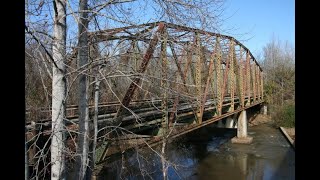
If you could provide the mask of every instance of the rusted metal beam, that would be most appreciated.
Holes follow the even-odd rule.
[[[229,71],[230,58],[227,58],[227,59],[224,72],[223,87],[222,85],[221,95],[222,101],[220,101],[220,106],[222,109],[222,103],[225,95],[226,87],[228,80],[229,75],[228,71]]]
[[[217,105],[216,112],[217,115],[221,115],[222,111],[222,104],[223,96],[222,89],[223,87],[222,82],[223,84],[222,77],[221,68],[222,68],[221,64],[221,60],[222,56],[220,44],[220,39],[221,38],[217,37],[216,42],[216,51],[217,55],[216,62],[216,69],[217,87]]]
[[[230,41],[230,46],[229,55],[228,59],[230,59],[230,68],[228,76],[229,74],[229,85],[231,100],[231,105],[229,111],[233,111],[234,109],[234,100],[235,84],[235,75],[234,68],[237,69],[233,66],[235,65],[234,56],[234,42],[232,41]]]
[[[256,77],[255,73],[256,71],[255,64],[253,64],[251,65],[252,77],[252,83],[253,87],[252,85],[253,93],[253,103],[257,102],[256,101]]]
[[[251,80],[250,71],[250,56],[247,50],[246,55],[245,69],[246,75],[246,92],[248,99],[247,104],[246,102],[246,106],[250,105],[251,101],[250,103],[251,99],[250,101],[251,87],[251,83],[250,78]]]
[[[132,43],[133,54],[134,64],[134,71],[137,72],[138,70],[138,66],[139,58],[138,56],[139,52],[138,45],[138,41],[134,40]],[[137,100],[138,98],[139,91],[135,91],[133,95],[133,99],[132,97],[133,100]]]
[[[207,99],[207,95],[209,87],[209,86],[213,80],[212,75],[213,77],[213,73],[214,59],[215,61],[217,54],[216,56],[216,51],[214,51],[211,56],[208,70],[209,71],[208,73],[205,89],[200,109],[200,117],[203,117],[204,110],[204,106]]]
[[[171,28],[178,29],[186,31],[194,32],[202,34],[209,35],[217,37],[226,38],[224,39],[229,39],[230,41],[234,41],[237,45],[241,46],[241,47],[249,52],[252,58],[253,57],[254,57],[246,46],[245,46],[240,42],[234,38],[230,36],[224,35],[218,33],[214,33],[212,32],[206,31],[199,29],[192,28],[184,26],[174,24],[170,23],[166,23],[168,28]],[[253,58],[254,62],[258,65],[261,71],[262,71],[262,69],[257,61]]]
[[[136,77],[130,85],[123,99],[120,107],[116,115],[116,119],[117,118],[121,116],[124,111],[125,108],[123,108],[128,106],[137,87],[137,85],[139,85],[141,81],[141,79],[140,77]],[[155,47],[158,42],[159,36],[158,34],[155,34],[149,45],[149,46],[142,60],[142,62],[138,71],[139,74],[143,74],[145,71],[153,54]],[[162,34],[163,34],[165,28],[165,24],[163,23],[159,23],[157,33]],[[120,118],[116,121],[118,122],[121,122],[121,118]]]
[[[248,51],[252,58],[255,63],[259,66],[261,72],[263,70],[262,69],[252,54],[249,50],[249,49],[236,39],[230,36],[225,35],[217,33],[215,33],[199,29],[192,28],[175,24],[174,24],[161,21],[159,22],[155,22],[137,25],[135,25],[124,27],[110,29],[92,32],[88,33],[90,37],[96,36],[100,36],[100,38],[104,38],[101,36],[108,36],[113,35],[120,32],[126,32],[126,30],[136,28],[146,27],[149,26],[149,27],[139,32],[136,35],[130,36],[125,37],[131,39],[136,39],[140,34],[148,31],[157,25],[161,23],[166,25],[169,28],[175,29],[177,30],[191,32],[218,37],[232,41],[234,41],[237,45],[241,46],[244,50]],[[117,37],[112,38],[117,40]]]
[[[173,55],[174,60],[178,70],[180,76],[183,83],[184,89],[187,91],[185,76],[183,72],[182,71],[180,64],[181,62],[179,61],[174,49],[174,48],[171,42],[168,42]],[[179,102],[179,95],[176,95],[174,102],[173,109],[174,110],[170,113],[169,120],[169,124],[170,128],[172,126],[175,115],[176,109],[177,109],[177,105]],[[181,89],[177,87],[177,83],[176,85],[176,88]]]
[[[262,96],[261,85],[262,87],[261,78],[261,72],[257,66],[258,76],[259,82],[258,80],[259,87],[258,85],[259,93],[259,100],[261,100]]]
[[[205,121],[200,124],[191,124],[176,131],[173,131],[173,132],[166,140],[175,138],[188,133],[195,130],[213,123],[217,121],[240,112],[244,110],[252,107],[257,105],[261,103],[262,102],[258,102],[254,104],[252,104],[249,106],[240,108],[232,112],[228,112],[219,116],[214,117]],[[135,146],[125,146],[123,147],[125,148],[120,150],[122,151],[117,153],[120,153],[130,148],[137,147],[137,146],[141,148],[146,146],[151,147],[158,145],[163,142],[164,139],[157,136],[155,136],[144,140],[139,143],[136,143]],[[105,159],[101,159],[101,160],[97,162],[97,164],[101,164],[105,162],[107,160]],[[116,154],[117,152],[113,151],[111,152],[109,152],[107,156],[110,156]]]
[[[188,48],[190,48],[188,44],[187,47],[187,61],[184,68],[183,74],[181,78],[182,79],[185,90],[188,93],[189,92],[187,87],[186,84],[186,79],[189,68],[190,67],[191,69],[191,66],[190,66],[192,62],[192,53],[195,46],[194,47],[194,43],[193,45],[192,43],[191,50]],[[176,111],[177,105],[179,101],[179,96],[177,96],[174,101],[174,109],[170,116],[170,122],[173,122],[175,111]],[[180,63],[179,63],[176,65],[180,66]]]
[[[139,28],[143,27],[150,26],[150,28],[154,28],[155,27],[161,23],[161,24],[165,24],[165,22],[158,21],[158,22],[147,23],[138,25],[127,26],[125,27],[114,28],[103,30],[93,32],[89,32],[89,36],[92,36],[98,34],[108,33],[113,32],[117,32],[115,33],[121,32],[128,29]]]
[[[187,62],[184,69],[184,79],[186,79],[189,68],[190,67],[191,69],[192,59],[192,53],[194,49],[194,45],[193,44],[190,51],[188,48],[187,53]]]
[[[195,82],[196,89],[197,105],[198,105],[196,117],[197,117],[197,123],[202,123],[201,107],[202,105],[202,75],[201,77],[202,69],[202,64],[201,59],[202,61],[201,54],[201,46],[200,37],[198,33],[195,34],[196,38],[196,70],[195,77],[196,75]]]
[[[240,95],[241,103],[241,107],[244,107],[245,105],[245,101],[244,103],[245,97],[245,88],[246,86],[245,87],[246,80],[245,75],[245,71],[244,64],[245,66],[245,61],[242,56],[242,49],[240,45],[240,64],[239,68],[240,84]]]
[[[152,115],[157,115],[157,117],[153,117],[153,121],[157,118],[163,122],[166,128],[168,123],[172,123],[172,120],[168,121],[168,111],[179,109],[179,112],[186,113],[181,108],[177,108],[179,101],[179,94],[174,99],[174,106],[170,108],[171,104],[168,101],[168,94],[169,82],[173,82],[167,76],[169,66],[166,43],[168,43],[172,51],[173,59],[176,64],[178,69],[178,73],[181,77],[186,92],[188,92],[187,81],[188,70],[192,64],[192,58],[195,57],[195,73],[191,73],[194,81],[195,86],[190,85],[196,90],[195,94],[197,101],[191,103],[189,114],[196,115],[198,122],[204,124],[208,121],[201,122],[204,112],[209,112],[208,109],[212,110],[216,109],[217,114],[216,118],[220,118],[222,114],[222,107],[224,107],[225,93],[226,85],[229,79],[230,94],[231,98],[227,107],[230,105],[230,111],[234,112],[234,107],[240,103],[242,108],[246,108],[252,105],[248,99],[249,104],[244,107],[244,100],[248,98],[243,95],[246,92],[250,100],[250,92],[251,88],[250,79],[252,76],[252,88],[254,103],[261,103],[263,95],[263,84],[262,73],[259,65],[255,60],[250,51],[243,46],[238,44],[238,41],[231,37],[218,34],[213,34],[209,32],[167,23],[168,26],[173,29],[184,31],[169,37],[165,36],[161,44],[161,55],[160,53],[161,69],[161,108],[163,111],[162,117],[160,111],[151,112],[150,110],[146,110],[143,118],[148,116],[149,120],[143,119],[144,123],[150,120]],[[147,69],[148,64],[153,55],[159,39],[159,34],[163,34],[166,24],[161,22],[153,25],[149,24],[148,28],[138,29],[134,32],[141,31],[134,35],[128,29],[148,26],[146,25],[134,26],[109,30],[100,34],[92,34],[92,36],[103,38],[110,40],[121,38],[130,39],[134,39],[134,41],[146,40],[150,40],[149,46],[143,57],[140,68],[138,68],[136,60],[135,70],[142,76]],[[186,33],[193,32],[197,34],[195,39],[196,51],[188,54],[187,62],[184,71],[181,69],[181,65],[178,61],[179,54],[176,54],[173,44],[176,41],[170,41],[170,38],[186,35]],[[112,116],[108,113],[108,118],[113,120],[113,116],[118,123],[123,121],[122,127],[128,127],[129,121],[125,122],[127,120],[122,118],[125,110],[129,105],[132,100],[137,88],[141,83],[141,77],[134,78],[121,102],[121,106],[114,107]],[[202,86],[203,66],[207,70],[206,62],[203,59],[205,58],[200,41],[200,34],[203,39],[208,37],[216,40],[216,50],[212,52],[208,68],[208,74],[204,91]],[[217,86],[217,105],[213,106],[214,102],[207,103],[207,94],[211,95],[209,90],[209,84],[214,82],[213,73],[213,68],[216,68]],[[246,50],[246,59],[244,72],[242,62],[238,63],[235,49],[235,45],[240,45],[240,54],[243,49]],[[150,39],[142,37],[137,37],[151,30],[151,29],[157,25],[159,26],[155,35]],[[229,46],[225,50],[225,45],[220,46],[220,40],[224,38],[230,42]],[[222,64],[225,64],[224,78],[221,71]],[[223,53],[227,53],[228,57],[227,60],[221,58]],[[252,57],[253,64],[250,66],[250,61]],[[133,120],[133,117],[124,117]],[[250,75],[250,67],[253,70]],[[235,89],[238,93],[236,98]],[[133,124],[135,127],[140,125]],[[206,42],[202,41],[203,45]],[[212,93],[214,94],[214,87]]]
[[[162,37],[161,38],[161,74],[160,89],[162,92],[161,111],[162,109],[162,126],[163,134],[161,135],[165,135],[168,127],[168,79],[167,81],[168,76],[167,75],[168,71],[167,53],[166,54],[167,48],[167,32],[164,32]]]
[[[233,46],[233,54],[234,70],[234,75],[235,81],[234,83],[236,84],[235,89],[237,93],[237,96],[241,98],[240,99],[241,103],[240,104],[242,108],[244,103],[244,100],[242,92],[243,92],[243,85],[242,68],[242,62],[241,57],[239,61],[238,62],[235,52],[235,46]],[[240,52],[241,54],[241,51]]]
[[[193,62],[193,52],[190,52],[191,56],[190,54],[191,57],[190,57],[192,60],[190,64],[190,69],[191,77],[193,81],[193,84],[196,85],[196,75],[195,68],[197,67],[194,67]]]
[[[174,118],[175,118],[175,116],[177,109],[177,105],[179,102],[179,95],[176,95],[175,99],[174,100],[173,109],[170,114],[169,117],[169,127],[172,127]],[[179,88],[176,82],[175,84],[175,88],[178,89],[179,92]]]
[[[172,42],[169,41],[168,43],[172,53],[174,61],[176,65],[180,76],[185,87],[186,82],[185,79],[184,77],[183,79],[184,75],[181,68],[180,63],[178,60],[178,58],[174,49]]]
[[[145,29],[135,34],[135,38],[136,37],[142,36],[141,35],[151,31],[155,26],[156,28],[156,24],[153,24],[151,25]]]

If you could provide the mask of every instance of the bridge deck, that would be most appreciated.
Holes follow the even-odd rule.
[[[115,138],[108,138],[104,139],[108,141],[108,149],[106,153],[103,157],[99,157],[99,162],[102,163],[108,157],[115,155],[133,147],[140,146],[154,146],[162,142],[163,137],[146,130],[151,129],[158,131],[162,126],[163,121],[162,116],[162,111],[159,106],[160,100],[155,100],[157,106],[150,106],[150,102],[146,102],[149,106],[142,108],[137,108],[133,109],[134,115],[127,114],[123,119],[123,123],[119,127],[123,134]],[[172,139],[179,136],[227,117],[246,109],[257,105],[263,103],[263,100],[257,100],[254,104],[252,96],[250,99],[250,103],[248,103],[248,97],[244,98],[248,106],[240,107],[239,97],[235,97],[235,111],[228,111],[231,105],[231,97],[226,97],[223,104],[223,110],[221,115],[216,115],[216,101],[213,99],[208,99],[205,104],[203,121],[199,124],[193,122],[196,118],[195,113],[198,104],[185,102],[180,104],[177,110],[177,117],[171,133],[167,139]],[[27,135],[29,144],[33,142],[39,134],[39,132],[44,133],[41,135],[48,137],[51,135],[51,120],[43,120],[36,123],[36,126],[29,124],[26,126],[28,130]],[[99,129],[108,126],[112,127],[115,114],[115,110],[111,111],[113,113],[100,114],[98,120]],[[74,131],[78,130],[78,127],[73,125],[78,122],[77,116],[70,116],[68,119],[67,127],[70,131]],[[98,140],[98,145],[97,152],[101,151],[107,146],[103,146],[102,135]],[[101,105],[101,108],[114,106],[115,103],[106,104]],[[142,102],[135,102],[131,105],[138,104],[143,105],[146,101]],[[172,103],[169,107],[169,112],[173,110]]]

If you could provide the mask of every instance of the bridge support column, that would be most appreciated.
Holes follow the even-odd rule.
[[[224,128],[224,126],[222,120],[222,119],[218,121],[218,123],[217,127],[220,128]]]
[[[249,144],[252,142],[253,138],[247,135],[247,117],[246,112],[247,111],[243,110],[240,115],[238,119],[238,120],[237,137],[232,138],[231,141],[232,143]]]
[[[267,115],[267,105],[264,104],[262,107],[262,109],[263,115]]]
[[[233,118],[232,117],[228,117],[226,120],[226,124],[225,127],[228,128],[234,128],[233,125],[234,127],[234,123],[235,123]]]

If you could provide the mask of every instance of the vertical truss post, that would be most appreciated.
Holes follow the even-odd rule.
[[[159,37],[158,39],[159,34],[162,35],[165,27],[165,24],[162,22],[160,22],[156,33],[160,33],[155,35],[150,42],[148,47],[143,57],[143,58],[142,62],[138,71],[139,74],[143,74],[145,71],[150,60],[153,55],[156,44],[157,46],[158,41]],[[115,116],[116,122],[117,124],[121,122],[122,120],[121,116],[125,109],[124,107],[127,107],[130,103],[132,99],[132,97],[137,87],[137,85],[139,85],[141,81],[141,79],[140,77],[136,77],[130,85],[123,99],[121,104],[122,104],[118,110]]]
[[[175,52],[172,42],[169,41],[168,43],[172,52],[173,58],[178,70],[180,76],[185,87],[186,83],[185,78],[182,77],[184,76],[181,68],[180,63],[178,60],[178,58]]]
[[[256,101],[256,82],[255,69],[256,71],[255,66],[255,62],[251,65],[252,75],[252,83],[253,87],[252,85],[253,93],[253,103],[257,102]]]
[[[203,117],[204,110],[207,97],[207,95],[210,84],[212,84],[213,78],[213,71],[214,61],[216,57],[216,47],[215,50],[212,54],[210,58],[209,68],[208,69],[208,73],[205,89],[203,97],[201,106],[200,117]],[[205,60],[204,61],[205,63]]]
[[[183,71],[182,73],[182,70],[180,65],[180,61],[178,61],[178,58],[175,52],[172,42],[168,41],[170,42],[168,42],[173,55],[174,60],[178,70],[180,76],[183,83],[184,88],[187,92],[186,81]],[[177,94],[174,101],[173,108],[172,112],[170,113],[169,120],[169,127],[171,127],[175,116],[175,113],[177,109],[177,105],[179,102],[179,94]],[[180,86],[175,83],[175,86],[178,91],[180,90]],[[176,77],[178,77],[177,75]]]
[[[261,72],[259,66],[257,66],[258,76],[259,82],[258,80],[259,87],[258,85],[259,93],[259,100],[262,100],[262,96],[261,98],[262,95],[261,90],[261,84],[262,86],[261,81]]]
[[[222,103],[223,99],[222,94],[223,96],[222,89],[223,84],[222,80],[221,65],[221,60],[222,56],[220,44],[220,39],[218,36],[216,39],[216,51],[217,55],[216,62],[216,75],[217,81],[216,79],[217,87],[217,91],[216,108],[216,113],[219,117],[222,113]]]
[[[230,112],[234,111],[234,96],[235,86],[235,82],[234,77],[235,79],[234,73],[235,75],[234,70],[234,41],[232,40],[230,40],[229,52],[230,66],[229,74],[228,75],[229,79],[229,83],[230,87],[229,85],[230,92],[231,104],[229,109],[228,112]]]
[[[237,95],[239,99],[239,103],[242,108],[244,103],[243,100],[243,85],[242,68],[241,56],[239,61],[240,62],[238,62],[235,51],[235,44],[233,47],[233,59],[235,76],[236,88]],[[241,55],[241,48],[240,50],[240,57]]]
[[[245,69],[246,65],[246,57],[244,56],[245,52],[243,48],[241,46],[241,51],[242,55],[241,53],[242,65],[242,73],[243,85],[242,89],[243,101],[243,107],[247,106],[246,105],[246,96],[247,90],[246,92],[247,83],[246,68]]]
[[[143,74],[145,71],[154,52],[155,46],[157,45],[158,41],[159,34],[162,34],[164,29],[165,25],[162,21],[158,24],[158,28],[156,33],[151,40],[147,49],[144,55],[140,66],[137,72],[139,74]],[[137,85],[139,85],[141,81],[141,77],[138,76],[133,79],[121,103],[122,104],[114,117],[115,121],[115,124],[120,124],[122,121],[122,116],[126,107],[130,104],[133,95],[137,87]],[[98,162],[103,161],[105,158],[107,154],[108,147],[106,143],[102,141],[102,144],[99,149],[99,154],[97,151],[97,158]]]
[[[186,79],[188,71],[189,68],[191,63],[192,63],[192,53],[191,55],[192,50],[190,51],[189,49],[189,45],[187,45],[187,63],[185,65],[184,70],[181,77],[186,93],[190,92],[189,91],[186,85]],[[169,123],[172,122],[173,122],[175,112],[177,108],[177,104],[179,103],[179,97],[178,95],[175,99],[173,107],[173,111],[170,116]],[[178,62],[177,65],[178,69],[180,69],[179,72],[181,69],[181,73],[182,71],[180,66],[180,62]],[[175,56],[174,49],[172,49],[173,56]],[[192,46],[192,49],[193,49],[194,46]],[[181,75],[180,71],[179,74]],[[176,58],[178,57],[173,57]],[[170,124],[169,125],[170,127]]]
[[[249,106],[251,103],[251,85],[250,78],[251,80],[250,71],[250,55],[248,50],[246,53],[246,62],[245,66],[246,76],[246,91],[248,100],[247,101],[246,106]]]
[[[139,55],[138,48],[138,41],[134,40],[132,43],[133,54],[134,64],[134,72],[136,73],[138,70],[138,62],[139,58],[138,53]],[[137,92],[134,92],[133,97],[134,100],[137,100],[138,98],[139,91],[135,91]]]
[[[161,88],[159,88],[163,91],[162,95],[161,108],[163,112],[162,115],[162,127],[165,133],[166,133],[168,126],[168,79],[167,81],[168,75],[167,77],[168,70],[167,63],[168,65],[167,58],[167,52],[166,54],[167,48],[167,32],[165,31],[161,39],[161,56],[161,80],[160,84]]]
[[[134,40],[133,43],[133,53],[134,63],[135,69],[134,67],[135,71],[136,73],[138,70],[138,58],[139,60],[138,56],[139,52],[138,51],[138,41]]]
[[[192,51],[190,52],[192,61],[191,61],[190,65],[190,69],[191,77],[193,81],[193,84],[196,85],[196,72],[194,71],[196,71],[194,66],[193,63],[193,52]]]
[[[195,33],[196,39],[196,70],[195,77],[196,82],[195,84],[196,88],[197,106],[197,120],[198,124],[201,124],[202,122],[201,109],[202,85],[201,81],[202,81],[201,73],[202,69],[201,54],[201,45],[199,33]]]
[[[193,81],[194,79],[194,78],[191,66],[192,65],[193,53],[194,48],[194,44],[192,44],[191,49],[190,51],[189,47],[190,48],[188,45],[187,50],[187,62],[184,69],[184,79],[186,79],[188,74],[189,66],[191,70],[191,74]],[[195,80],[194,83],[195,85]]]
[[[246,57],[243,57],[243,54],[245,54],[245,50],[244,52],[242,46],[240,46],[241,57],[242,61],[241,60],[242,64],[242,70],[243,86],[242,90],[243,98],[243,106],[244,108],[247,104],[246,99],[247,95],[246,97],[247,93],[247,76],[246,71],[247,73],[246,64]]]
[[[240,97],[241,107],[244,107],[244,82],[245,78],[243,76],[244,73],[243,72],[244,67],[243,69],[242,53],[242,49],[240,45],[240,55],[239,66],[238,70],[239,74],[238,77],[239,75],[239,82],[238,80],[239,84],[238,87],[239,91],[238,89],[239,94],[238,94]]]
[[[222,106],[224,99],[226,86],[228,82],[229,72],[228,74],[229,70],[229,64],[231,64],[230,61],[233,62],[229,59],[231,58],[227,58],[224,72],[223,82],[223,86],[222,90],[221,94],[222,92],[221,98],[222,96],[222,100],[220,106],[223,107]],[[222,108],[220,109],[222,110]]]

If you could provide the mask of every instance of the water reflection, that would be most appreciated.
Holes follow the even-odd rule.
[[[229,140],[236,134],[236,130],[229,129],[204,128],[191,133],[168,144],[166,159],[170,162],[168,173],[169,179],[199,179],[203,180],[220,179],[226,180],[243,179],[295,179],[294,168],[295,161],[294,152],[287,143],[287,142],[279,131],[267,125],[262,125],[248,129],[250,134],[255,139],[251,145],[231,144]],[[116,161],[108,163],[98,179],[162,179],[162,166],[160,157],[153,151],[149,149],[132,153],[126,153]],[[161,146],[153,148],[155,151],[160,152]]]

